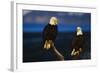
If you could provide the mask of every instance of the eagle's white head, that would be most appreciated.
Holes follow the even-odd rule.
[[[83,35],[82,28],[81,27],[77,27],[77,36],[82,35]]]
[[[52,25],[57,25],[58,23],[58,19],[55,17],[51,17],[50,20],[49,24]]]

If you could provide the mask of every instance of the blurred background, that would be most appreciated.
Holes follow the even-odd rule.
[[[48,52],[44,52],[42,47],[43,47],[42,33],[44,28],[49,22],[50,18],[53,16],[57,17],[58,21],[58,33],[55,43],[55,45],[58,50],[65,58],[65,60],[73,60],[70,55],[72,48],[72,42],[75,37],[76,29],[78,26],[82,28],[85,39],[83,40],[85,41],[83,45],[84,47],[84,51],[80,58],[78,59],[80,60],[87,59],[91,59],[91,15],[90,13],[70,12],[61,12],[45,11],[41,11],[27,10],[23,10],[23,62],[30,62],[47,61],[56,61],[56,59],[52,54],[52,52],[46,51]]]

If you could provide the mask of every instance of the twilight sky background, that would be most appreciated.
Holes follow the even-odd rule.
[[[45,26],[49,23],[50,18],[53,16],[57,17],[58,21],[58,28],[59,32],[72,32],[76,31],[76,27],[80,26],[83,30],[84,31],[90,31],[91,27],[91,15],[90,13],[86,13],[72,12],[60,12],[46,11],[41,11],[27,10],[23,10],[23,31],[26,32],[41,32]]]

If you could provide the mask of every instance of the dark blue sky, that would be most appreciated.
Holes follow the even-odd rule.
[[[90,31],[91,27],[91,15],[90,13],[86,13],[72,12],[55,12],[51,11],[53,12],[49,11],[41,11],[27,10],[23,10],[23,31],[26,32],[41,32],[45,26],[49,23],[50,18],[53,16],[57,17],[58,21],[58,30],[61,32],[68,32],[66,31],[71,32],[69,31],[73,32],[71,31],[76,31],[76,27],[80,26],[83,30],[84,31]]]

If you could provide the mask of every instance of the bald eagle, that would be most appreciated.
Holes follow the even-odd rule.
[[[71,55],[74,59],[78,59],[79,58],[81,53],[83,50],[83,46],[84,42],[83,44],[84,39],[82,29],[81,27],[77,27],[76,35],[72,43],[72,50]]]
[[[50,22],[44,27],[43,34],[43,48],[47,50],[48,50],[52,49],[53,51],[53,52],[59,60],[64,60],[64,58],[62,54],[57,50],[54,44],[55,41],[57,36],[58,30],[58,25],[57,27],[58,21],[59,20],[55,17],[51,17]]]

